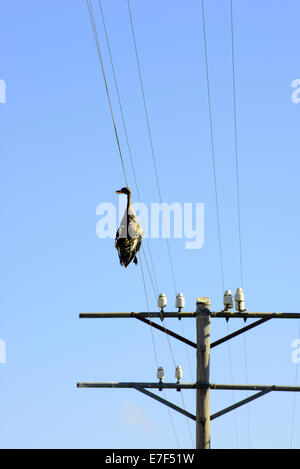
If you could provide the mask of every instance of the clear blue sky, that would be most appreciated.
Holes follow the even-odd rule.
[[[150,328],[132,320],[79,320],[79,311],[138,311],[146,309],[140,267],[130,265],[126,271],[120,267],[112,239],[101,240],[96,236],[97,204],[117,201],[114,191],[125,185],[85,0],[0,1],[0,79],[6,80],[7,102],[0,104],[1,135],[0,189],[1,197],[0,338],[6,342],[6,364],[0,364],[1,402],[0,447],[13,448],[175,448],[176,442],[166,407],[132,390],[77,390],[76,381],[156,381],[156,371]],[[251,311],[300,311],[299,296],[299,150],[300,105],[291,102],[292,81],[300,77],[299,50],[299,2],[295,0],[234,0],[235,49],[244,281],[247,308]],[[186,310],[194,310],[197,296],[210,296],[213,310],[222,308],[222,298],[206,87],[201,8],[201,1],[131,1],[132,11],[163,198],[164,202],[203,202],[205,206],[205,242],[202,250],[185,250],[183,240],[170,239],[177,287],[186,297]],[[225,287],[235,291],[240,282],[236,201],[229,0],[206,0],[207,39],[224,264]],[[158,199],[127,9],[126,0],[102,0],[142,198],[146,205]],[[290,448],[294,394],[275,392],[212,422],[212,448]],[[296,320],[274,320],[246,334],[248,383],[294,385],[297,365],[291,362],[292,341],[299,336],[299,326]],[[150,240],[156,267],[159,290],[165,292],[173,310],[174,295],[165,240]],[[94,3],[106,71],[130,185],[134,187],[97,2]],[[211,351],[211,382],[231,383],[228,344]],[[245,383],[245,346],[243,336],[230,343],[233,383]],[[154,332],[160,364],[165,367],[166,380],[174,381],[174,369],[165,335]],[[246,396],[244,392],[211,391],[212,413]],[[212,340],[244,325],[242,320],[212,320]],[[172,412],[181,448],[192,447],[185,418]],[[172,340],[175,361],[182,365],[185,381],[191,380],[185,347]],[[184,392],[186,408],[194,413],[194,391]],[[185,320],[185,335],[195,339],[195,321]],[[300,447],[300,425],[295,416],[293,447]],[[150,308],[156,310],[156,301],[147,278]],[[169,391],[165,396],[181,406],[180,394]],[[178,320],[168,320],[166,326],[182,333]],[[194,352],[189,351],[190,363],[195,367]],[[300,404],[296,399],[296,415]]]

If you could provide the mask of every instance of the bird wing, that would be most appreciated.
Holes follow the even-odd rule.
[[[130,215],[129,214],[128,233],[128,237],[135,238],[142,238],[144,234],[144,232],[142,229],[136,216]]]
[[[127,267],[130,263],[135,257],[140,248],[144,232],[141,228],[138,220],[136,216],[135,212],[132,207],[131,207],[128,213],[128,219],[126,211],[123,217],[119,228],[116,233],[115,243],[115,247],[118,251],[119,258],[121,265]],[[127,228],[127,219],[128,221],[128,231]]]
[[[117,247],[120,262],[123,266],[127,267],[134,258],[139,250],[140,248],[141,243],[142,239],[125,238],[127,239],[121,238],[119,238],[116,242],[116,249]]]

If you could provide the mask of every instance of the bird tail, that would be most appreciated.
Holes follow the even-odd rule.
[[[135,255],[135,259],[134,257],[133,261],[137,266],[138,262],[137,257]]]

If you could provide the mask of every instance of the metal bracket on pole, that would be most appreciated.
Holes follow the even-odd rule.
[[[134,317],[142,322],[143,322],[157,329],[158,330],[163,332],[190,346],[195,348],[197,347],[196,343],[195,343],[176,333],[156,323],[138,315],[139,314],[135,314]]]
[[[225,342],[230,339],[235,337],[251,329],[272,319],[272,317],[266,317],[244,327],[218,340],[211,343],[210,348],[212,348]]]
[[[166,405],[174,410],[175,410],[189,418],[190,418],[195,421],[196,421],[196,416],[190,413],[176,405],[147,390],[140,386],[136,385],[134,388],[139,391],[152,398]]]
[[[268,393],[273,391],[273,389],[271,388],[267,388],[253,395],[234,404],[212,415],[211,414],[210,420],[214,420],[214,419],[223,415],[237,408],[254,400]]]

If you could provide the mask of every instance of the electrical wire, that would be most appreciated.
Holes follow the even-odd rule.
[[[139,258],[141,269],[142,278],[143,282],[144,292],[146,301],[147,309],[148,313],[150,311],[148,297],[146,286],[145,278],[144,273],[143,266],[143,262],[140,253],[139,254]],[[157,369],[158,367],[158,357],[154,338],[153,329],[154,328],[150,327],[152,339],[152,341],[155,359]]]
[[[91,23],[94,35],[95,42],[101,68],[103,77],[108,101],[115,134],[116,139],[124,176],[125,181],[127,187],[128,185],[124,162],[121,149],[118,135],[114,116],[111,101],[104,68],[102,56],[100,46],[94,15],[92,7],[90,0],[86,0],[87,5],[89,13]]]
[[[142,252],[144,256],[145,261],[148,273],[152,287],[154,294],[154,295],[156,299],[158,293],[156,289],[155,288],[152,278],[151,272],[150,271],[149,266],[146,255],[145,251],[142,245]]]
[[[128,181],[126,173],[124,161],[120,145],[118,134],[111,102],[110,95],[105,72],[101,51],[99,39],[96,26],[94,14],[91,2],[90,0],[86,0],[89,12],[90,18],[95,40],[97,50],[102,72],[107,96],[114,129],[123,171],[126,186],[128,186]],[[125,123],[123,110],[117,85],[114,67],[113,65],[112,58],[111,59],[112,65],[120,107],[123,121],[126,138],[128,144],[130,157],[132,165],[134,176],[136,181],[136,177],[134,169],[127,131]],[[151,283],[153,286],[153,281],[152,277],[147,260],[145,255],[145,259]],[[151,251],[149,246],[150,254],[153,268],[154,270],[154,266]],[[99,4],[101,12],[103,14],[100,2]],[[154,277],[156,283],[155,269],[154,271]],[[111,58],[111,52],[109,46],[109,53]],[[107,36],[106,26],[105,28],[105,33]],[[137,188],[138,194],[139,196],[139,192]]]
[[[125,180],[127,187],[128,185],[125,167],[119,140],[112,107],[104,68],[100,46],[96,25],[95,18],[92,5],[90,0],[86,0],[95,41],[104,81],[112,119],[116,138],[123,170]],[[148,311],[149,311],[149,304],[142,262],[141,255],[140,260],[141,270],[144,288],[145,297]],[[168,407],[168,412],[171,423],[178,448],[180,449],[178,437],[176,431],[171,413]],[[152,339],[155,360],[158,367],[157,353],[153,334],[152,327],[151,328]]]
[[[143,264],[142,257],[139,253],[139,259],[141,268],[143,284],[146,301],[148,313],[150,312],[149,305],[148,296],[146,286],[145,278],[143,268]],[[178,438],[173,419],[171,412],[169,407],[167,407],[168,412],[171,424],[176,441],[176,443],[179,450],[181,448],[180,447]],[[158,358],[156,348],[152,326],[150,326],[152,341],[156,365],[157,370],[159,365],[158,362]],[[162,391],[165,398],[166,398],[165,394],[165,390],[163,389]]]
[[[142,96],[145,115],[148,134],[150,146],[156,181],[160,204],[162,204],[162,197],[161,188],[159,180],[158,171],[154,149],[149,117],[147,104],[145,94],[141,70],[140,62],[138,53],[135,33],[132,16],[129,0],[127,0],[128,11],[129,15],[131,29],[135,53],[138,72],[141,91]],[[175,295],[177,294],[177,290],[174,270],[172,256],[168,239],[166,236],[166,240],[168,255]],[[174,366],[176,369],[176,364],[172,348],[168,334],[166,334],[167,339]],[[194,444],[190,429],[188,418],[186,417],[187,424],[191,438],[192,444]],[[185,404],[184,399],[181,392],[181,396],[184,408],[185,410]],[[162,217],[163,228],[164,226],[164,217]],[[186,349],[187,356],[188,356],[187,347]],[[190,369],[191,369],[190,363],[189,365]],[[188,361],[189,363],[189,356]]]
[[[217,185],[216,167],[215,158],[214,131],[213,133],[212,112],[211,100],[210,83],[209,75],[208,58],[207,47],[206,32],[206,25],[204,4],[204,0],[202,0],[201,7],[202,5],[202,17],[203,37],[205,57],[205,62],[206,80],[208,101],[209,121],[210,133],[211,151],[213,171],[214,187],[215,197],[215,201],[217,220],[218,239],[219,251],[219,259],[221,276],[222,294],[223,294],[225,290],[224,283],[224,274],[223,257],[221,237],[220,219],[219,210],[219,205]],[[237,448],[239,445],[238,433],[237,420],[236,413],[234,411],[234,419]],[[229,363],[230,369],[231,379],[233,382],[232,366],[231,351],[230,346],[228,343]],[[235,404],[235,398],[234,391],[232,391],[232,396]],[[227,328],[228,330],[228,323]]]
[[[140,84],[145,114],[148,134],[152,157],[156,181],[160,203],[162,203],[162,197],[160,185],[159,181],[158,172],[153,142],[149,119],[148,111],[147,106],[144,89],[142,77],[139,57],[137,47],[133,22],[129,0],[127,0],[128,9],[130,21],[132,35],[137,65]],[[177,291],[176,284],[173,265],[172,257],[169,242],[167,236],[166,241],[168,253],[171,272],[175,293],[176,295]],[[163,219],[163,225],[164,223],[164,217]]]
[[[95,41],[99,59],[102,71],[107,96],[114,128],[116,138],[123,170],[125,180],[127,187],[128,185],[125,167],[118,136],[116,125],[113,112],[107,81],[104,68],[99,39],[92,5],[91,0],[86,0]],[[145,278],[143,269],[141,256],[139,256],[140,260],[141,270],[144,288],[145,297],[148,311],[149,313],[149,304],[147,292],[146,287]],[[174,433],[178,448],[180,449],[178,437],[176,431],[171,413],[168,407],[168,411],[171,423]],[[153,344],[155,359],[158,367],[157,353],[154,339],[152,327],[151,328],[152,339]],[[148,272],[152,283],[153,289],[154,287],[149,268],[146,258],[145,252],[143,252],[145,260],[147,264]],[[102,5],[99,2],[100,10]],[[155,294],[155,288],[154,291]]]
[[[239,249],[240,267],[240,273],[241,287],[243,284],[243,273],[242,250],[241,225],[240,204],[240,199],[239,166],[238,149],[237,126],[236,96],[235,64],[234,41],[233,13],[233,4],[232,0],[230,0],[230,8],[231,30],[232,58],[232,72],[233,94],[233,99],[234,121],[234,126],[235,148],[236,177],[237,200],[238,224]]]
[[[238,228],[239,250],[240,272],[240,276],[241,286],[243,289],[243,266],[242,247],[241,226],[240,203],[239,160],[237,128],[236,94],[235,64],[234,32],[233,17],[233,2],[234,1],[230,0],[230,14],[231,36],[231,42],[232,72],[233,100],[234,128],[235,153],[236,175],[237,208]],[[246,385],[248,382],[247,343],[245,334],[243,334],[244,359],[245,367],[245,377]],[[251,434],[250,415],[249,404],[246,405],[247,411],[247,418],[248,434],[249,446],[251,449]],[[248,398],[249,392],[247,391],[246,395]]]
[[[210,129],[211,153],[212,157],[213,169],[214,189],[215,193],[215,200],[217,219],[218,238],[219,250],[219,257],[221,274],[222,288],[222,294],[224,291],[224,277],[223,256],[222,251],[221,232],[220,225],[219,206],[217,184],[216,168],[215,159],[215,151],[213,130],[212,117],[211,101],[210,84],[209,78],[208,59],[207,48],[206,33],[205,18],[204,5],[204,1],[202,0],[202,15],[203,35],[204,41],[205,61],[206,77],[208,100],[209,119]]]
[[[130,159],[132,172],[133,174],[139,203],[141,203],[141,199],[136,173],[134,166],[133,158],[126,125],[123,107],[120,95],[118,83],[113,59],[110,44],[109,38],[107,30],[106,23],[103,11],[101,0],[99,0],[99,7],[101,15],[103,27],[106,39],[107,48],[109,53],[110,61],[118,100],[120,111],[124,132],[127,145],[128,152]],[[153,260],[149,239],[146,237],[148,250],[150,255],[150,259],[151,265],[153,272],[154,281],[156,289],[156,293],[158,292],[157,281],[155,267]],[[153,285],[153,281],[151,276],[149,267],[147,266],[150,277],[151,282]],[[141,214],[143,223],[145,226],[143,215],[143,213]]]
[[[185,345],[185,351],[187,359],[189,370],[191,383],[192,382],[194,381],[194,375],[192,369],[190,358],[189,350],[187,346],[187,344],[183,344]],[[186,336],[185,331],[184,324],[183,326],[183,321],[180,321],[181,325],[182,333],[184,337]]]

